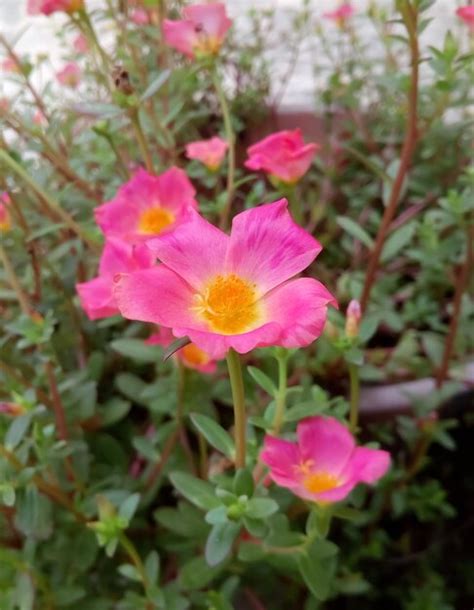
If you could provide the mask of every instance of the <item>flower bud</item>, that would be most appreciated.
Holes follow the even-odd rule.
[[[354,338],[358,336],[359,332],[359,328],[361,317],[362,317],[360,303],[356,300],[352,299],[347,307],[346,316],[345,333],[348,338]]]

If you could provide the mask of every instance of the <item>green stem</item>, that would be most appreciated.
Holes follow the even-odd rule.
[[[145,569],[142,561],[132,541],[122,532],[119,537],[120,543],[134,565],[136,569],[140,576],[145,593],[147,593],[149,589],[149,584]]]
[[[6,276],[9,283],[15,293],[22,311],[26,316],[32,317],[33,309],[30,305],[29,298],[23,289],[8,255],[0,243],[0,260],[4,267]]]
[[[63,209],[59,203],[55,200],[39,185],[34,181],[24,168],[11,157],[7,152],[0,150],[0,161],[2,161],[7,165],[36,193],[52,212],[57,216],[79,237],[93,250],[97,250],[98,244],[89,238],[86,233],[82,228],[72,217],[68,212]]]
[[[357,366],[353,364],[349,364],[350,393],[350,429],[353,434],[357,433],[358,421],[359,402],[360,392],[360,388],[359,371]]]
[[[297,199],[296,186],[294,185],[287,185],[284,191],[284,195],[287,197],[291,214],[293,218],[298,224],[302,224],[303,220],[303,216],[302,211],[301,204],[298,198]]]
[[[235,438],[236,453],[235,460],[235,465],[236,469],[245,468],[246,462],[246,423],[245,400],[242,370],[239,355],[231,348],[227,355],[227,363],[231,386],[234,408]]]
[[[153,173],[153,162],[150,150],[149,150],[147,142],[141,126],[138,109],[134,109],[130,114],[130,118],[143,159],[145,163],[146,168],[148,172]]]
[[[278,381],[279,379],[278,391],[276,397],[276,401],[275,412],[272,429],[273,434],[277,435],[284,421],[286,403],[287,383],[287,366],[288,356],[285,352],[284,356],[280,354],[276,356],[278,364]]]
[[[220,216],[220,227],[225,230],[227,227],[231,210],[234,190],[235,174],[235,135],[233,131],[230,111],[228,103],[224,93],[218,73],[215,71],[213,75],[213,80],[215,88],[219,101],[223,117],[227,143],[228,143],[228,161],[227,184],[226,188],[227,192],[226,202]]]

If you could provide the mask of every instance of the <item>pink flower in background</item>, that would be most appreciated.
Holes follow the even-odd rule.
[[[41,110],[37,110],[34,114],[32,119],[34,124],[38,126],[43,126],[46,122],[46,118],[42,111]]]
[[[184,172],[176,167],[173,167],[158,176],[153,175],[142,169],[138,170],[131,180],[120,187],[114,199],[96,208],[95,212],[96,220],[103,232],[106,236],[113,235],[131,243],[136,243],[145,241],[174,229],[182,220],[188,209],[198,207],[195,198],[195,189]]]
[[[9,57],[2,61],[0,66],[2,71],[4,72],[15,73],[21,73],[21,67],[13,58]]]
[[[194,369],[204,373],[213,374],[217,368],[216,361],[212,359],[209,355],[192,343],[190,343],[177,351],[173,356],[178,359],[188,368]],[[160,327],[158,331],[152,334],[145,342],[150,345],[159,345],[165,347],[169,345],[176,339],[169,328]]]
[[[233,22],[227,17],[224,3],[209,3],[207,4],[198,4],[187,6],[182,10],[184,19],[175,21],[166,19],[163,24],[163,32],[166,43],[189,57],[217,55],[222,45],[226,34]]]
[[[352,17],[355,12],[354,7],[348,2],[344,2],[346,3],[341,4],[338,8],[333,11],[327,12],[323,14],[323,17],[334,21],[339,26],[343,26],[348,19]]]
[[[468,5],[458,8],[456,11],[457,16],[465,22],[469,27],[471,31],[474,31],[474,5]]]
[[[0,402],[0,414],[4,414],[9,415],[15,417],[23,415],[26,413],[26,409],[21,405],[17,403],[9,402]]]
[[[345,426],[333,417],[326,418],[317,416],[302,420],[297,427],[297,442],[293,443],[270,435],[265,435],[264,446],[259,458],[270,468],[270,476],[275,483],[290,490],[296,495],[304,499],[323,504],[337,502],[344,499],[358,483],[374,483],[386,473],[390,465],[390,454],[385,451],[356,446],[354,438]]]
[[[362,315],[361,307],[359,301],[352,299],[347,308],[346,315],[345,328],[345,332],[346,336],[350,338],[354,338],[358,336],[359,332],[359,328]]]
[[[89,49],[89,44],[86,37],[82,34],[78,34],[73,41],[73,47],[76,52],[80,54],[82,54],[86,53]]]
[[[84,8],[84,0],[28,0],[27,10],[28,14],[33,15],[41,14],[50,15],[55,12],[61,12],[72,13],[80,10]]]
[[[313,143],[305,145],[300,128],[292,131],[286,130],[274,133],[251,146],[247,150],[248,158],[244,165],[253,171],[262,170],[266,172],[276,179],[288,184],[294,184],[307,172],[320,145]]]
[[[293,278],[313,261],[322,248],[313,237],[294,222],[287,210],[287,200],[282,200],[243,212],[234,217],[230,237],[191,210],[187,219],[170,234],[149,241],[148,245],[162,263],[152,269],[119,276],[114,290],[120,311],[124,317],[170,327],[175,337],[188,336],[192,342],[214,359],[222,359],[230,348],[244,354],[257,347],[278,345],[290,348],[309,345],[321,334],[326,318],[327,306],[336,300],[321,283],[311,278]]]
[[[9,194],[6,192],[2,192],[0,195],[0,232],[5,232],[10,230],[11,226],[11,221],[9,212],[8,207],[11,201]]]
[[[62,86],[67,86],[71,88],[76,88],[80,81],[82,73],[80,68],[77,63],[69,62],[60,70],[56,74],[57,79]]]
[[[186,155],[188,159],[194,159],[201,162],[211,171],[216,171],[222,163],[228,148],[228,143],[224,140],[218,137],[213,137],[210,139],[192,142],[186,145]]]
[[[114,277],[117,273],[134,271],[151,267],[155,263],[155,258],[145,245],[133,246],[111,237],[105,244],[100,260],[98,277],[86,282],[77,284],[76,289],[80,299],[82,307],[85,311],[89,319],[93,320],[113,316],[119,314],[113,294]]]
[[[144,9],[140,8],[136,8],[131,11],[130,16],[131,20],[137,25],[145,25],[150,22],[150,18],[149,13]]]

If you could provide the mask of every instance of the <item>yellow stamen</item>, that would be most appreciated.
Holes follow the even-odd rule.
[[[302,482],[303,486],[311,493],[322,493],[335,488],[340,484],[338,478],[324,471],[314,471],[314,461],[310,459],[299,464],[296,468],[297,473],[303,475]]]
[[[138,231],[143,234],[158,234],[160,233],[175,221],[175,216],[169,211],[160,206],[157,206],[147,209],[142,212],[139,218],[138,225]]]
[[[234,274],[216,276],[208,285],[202,294],[195,294],[195,305],[192,309],[208,322],[212,330],[226,335],[239,334],[253,329],[261,314],[257,301],[257,295],[255,285],[250,283]]]

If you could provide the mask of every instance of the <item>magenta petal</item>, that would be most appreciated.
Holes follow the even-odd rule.
[[[194,57],[194,47],[199,39],[195,29],[195,25],[189,20],[172,21],[172,20],[165,19],[163,23],[163,31],[164,39],[166,43],[189,57]]]
[[[80,299],[81,305],[90,319],[95,320],[116,315],[119,313],[112,291],[113,281],[112,276],[105,276],[97,277],[87,282],[76,284],[76,290]]]
[[[195,319],[191,310],[193,294],[188,285],[172,271],[163,266],[157,266],[150,269],[143,270],[128,274],[120,274],[114,278],[114,287],[113,291],[119,310],[125,318],[153,323],[169,327],[178,326],[190,326],[199,327],[199,323]]]
[[[263,298],[264,308],[269,319],[278,323],[282,330],[278,344],[288,348],[302,347],[310,344],[322,333],[326,320],[327,306],[336,304],[334,297],[329,292],[319,281],[311,278],[299,278],[294,280],[290,280],[284,284],[274,289]]]
[[[387,451],[374,449],[363,447],[357,447],[354,451],[349,461],[341,474],[342,479],[355,484],[359,482],[373,483],[383,476],[387,471],[390,465],[391,460],[390,455]]]
[[[148,241],[147,244],[151,251],[168,267],[178,274],[197,290],[200,290],[205,283],[215,276],[222,273],[227,245],[229,240],[228,236],[203,218],[193,210],[189,210],[185,220],[172,232]]]
[[[297,431],[301,454],[304,460],[313,460],[312,468],[316,471],[322,471],[334,476],[338,477],[348,462],[354,450],[355,444],[354,438],[346,427],[334,418],[326,418],[318,416],[305,419],[298,424]]]
[[[264,441],[264,445],[260,455],[260,460],[270,468],[270,476],[276,483],[283,486],[292,488],[298,485],[295,474],[296,469],[299,463],[300,459],[298,448],[296,444],[270,435],[266,435]]]
[[[263,294],[302,271],[311,263],[321,250],[321,245],[308,233],[293,221],[287,209],[287,200],[281,200],[254,208],[237,215],[233,220],[229,248],[227,255],[226,264],[228,270],[257,284],[257,289]]]
[[[222,39],[232,24],[232,21],[227,17],[224,3],[209,3],[205,4],[196,4],[185,7],[183,11],[183,15],[197,25],[201,26],[202,30],[205,35],[215,37],[218,39]]]

